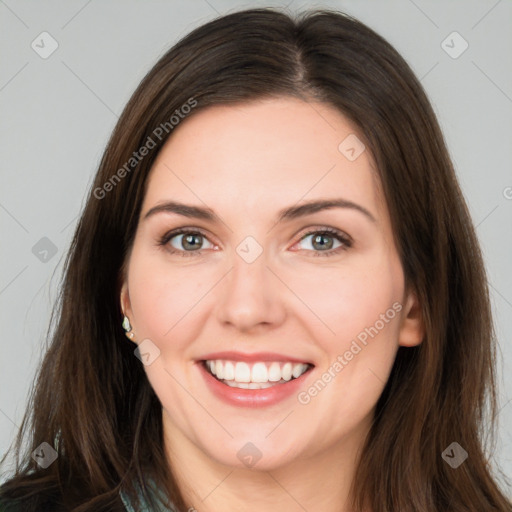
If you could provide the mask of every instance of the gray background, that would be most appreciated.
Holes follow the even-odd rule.
[[[512,471],[512,407],[512,275],[510,271],[512,248],[512,5],[508,0],[452,1],[399,0],[391,1],[336,1],[238,2],[233,0],[159,1],[28,1],[0,0],[0,41],[2,52],[0,75],[0,145],[2,184],[0,191],[0,227],[2,235],[0,277],[1,353],[0,364],[0,454],[4,453],[19,426],[33,375],[41,357],[45,334],[64,259],[85,196],[110,133],[125,103],[148,69],[178,39],[197,26],[221,14],[247,7],[288,5],[291,12],[314,6],[341,9],[359,18],[390,41],[407,60],[424,85],[440,121],[483,248],[491,286],[492,300],[500,349],[499,364],[500,427],[495,459],[510,478]],[[51,49],[49,36],[39,36],[45,30],[58,42],[58,49],[44,60],[31,46],[34,40],[39,52]],[[459,56],[464,47],[464,39],[470,46]]]

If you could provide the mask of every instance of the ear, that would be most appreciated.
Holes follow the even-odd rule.
[[[120,297],[120,302],[121,310],[124,315],[128,316],[132,323],[132,313],[131,306],[128,289],[127,283],[128,282],[124,281],[121,288]]]
[[[408,293],[403,313],[398,339],[400,346],[411,347],[421,344],[425,335],[425,329],[421,306],[415,292],[413,291]]]
[[[129,340],[137,344],[138,344],[136,339],[135,328],[132,309],[131,310],[131,305],[128,288],[127,284],[125,279],[122,285],[120,293],[120,304],[123,315],[128,317],[131,326],[131,330],[125,333]]]

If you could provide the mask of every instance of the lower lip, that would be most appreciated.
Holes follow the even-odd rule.
[[[282,401],[298,393],[307,375],[309,375],[311,368],[309,369],[299,377],[282,384],[277,384],[271,387],[263,389],[245,389],[233,387],[223,383],[214,377],[207,371],[202,362],[198,363],[199,370],[202,374],[208,386],[215,396],[227,403],[231,405],[246,407],[261,407],[270,406]]]

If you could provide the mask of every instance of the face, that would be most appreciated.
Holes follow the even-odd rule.
[[[121,297],[122,308],[131,321],[136,340],[146,357],[145,372],[163,407],[165,435],[221,464],[242,467],[259,458],[257,467],[269,470],[351,444],[367,433],[376,404],[390,372],[399,345],[410,346],[420,343],[423,335],[415,294],[407,293],[386,205],[379,192],[378,178],[370,156],[357,139],[357,130],[337,110],[326,104],[282,98],[230,106],[214,106],[195,114],[181,123],[161,151],[151,171]],[[326,201],[338,202],[329,208],[303,206]]]

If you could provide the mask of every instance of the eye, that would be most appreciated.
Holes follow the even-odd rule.
[[[203,249],[211,249],[216,247],[208,239],[205,234],[196,229],[181,228],[165,234],[158,242],[158,245],[167,247],[171,254],[178,254],[184,257],[201,255]],[[302,243],[310,237],[312,237],[309,243],[310,248],[306,247],[306,251],[312,251],[314,256],[332,256],[346,250],[352,246],[352,241],[349,236],[335,229],[328,227],[322,227],[308,232],[302,236],[298,244]],[[211,246],[209,247],[202,247],[205,241]],[[338,245],[334,246],[337,241]]]
[[[159,241],[159,245],[164,246],[168,246],[171,254],[178,254],[185,257],[203,254],[201,249],[205,248],[200,246],[206,241],[212,246],[210,248],[214,247],[202,232],[196,230],[184,229],[180,229],[165,234]]]
[[[329,227],[326,227],[308,232],[302,236],[299,243],[303,242],[312,236],[311,240],[308,244],[312,249],[314,251],[313,256],[332,256],[346,250],[352,246],[352,241],[348,236],[337,230]],[[333,248],[336,240],[339,245]],[[308,247],[306,250],[310,250]]]

